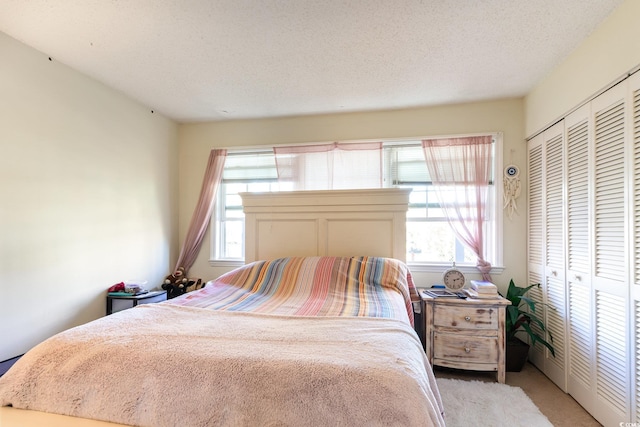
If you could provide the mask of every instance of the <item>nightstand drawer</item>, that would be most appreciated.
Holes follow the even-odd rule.
[[[440,333],[436,332],[434,335],[434,358],[456,362],[487,363],[495,363],[498,358],[498,338],[493,338],[469,336]]]
[[[437,326],[450,327],[464,329],[480,329],[497,330],[498,326],[498,309],[487,307],[476,307],[446,306],[436,305],[434,308],[434,324]]]

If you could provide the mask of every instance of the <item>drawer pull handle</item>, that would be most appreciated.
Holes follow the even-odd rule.
[[[466,353],[470,353],[470,351],[471,351],[469,347],[465,347],[465,351]]]
[[[471,319],[471,317],[469,316],[465,316],[465,318],[463,318],[467,321],[470,321]]]

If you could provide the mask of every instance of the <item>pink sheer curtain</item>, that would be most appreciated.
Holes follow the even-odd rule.
[[[382,142],[364,143],[336,143],[302,146],[274,147],[279,182],[289,182],[294,190],[316,190],[335,189],[378,188],[382,187]]]
[[[185,275],[194,262],[197,256],[206,231],[209,225],[211,214],[214,204],[214,200],[221,181],[227,150],[223,149],[214,149],[211,150],[204,176],[199,199],[193,214],[183,246],[176,264],[175,271],[183,266]]]
[[[484,259],[484,226],[491,170],[492,136],[479,136],[473,137],[423,140],[422,145],[424,150],[427,167],[432,180],[437,198],[457,238],[472,250],[477,256],[477,268],[482,274],[483,280],[491,281],[490,271],[492,265]]]

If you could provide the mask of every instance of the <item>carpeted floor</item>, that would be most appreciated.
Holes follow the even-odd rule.
[[[521,372],[507,372],[506,379],[506,384],[520,387],[555,427],[597,427],[601,425],[570,396],[561,390],[532,364],[527,363]],[[495,373],[452,370],[444,368],[436,367],[434,371],[437,378],[449,378],[495,382]]]

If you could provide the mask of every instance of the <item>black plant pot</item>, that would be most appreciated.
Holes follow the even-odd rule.
[[[506,372],[520,372],[524,366],[528,358],[528,354],[530,346],[525,342],[517,338],[506,341]]]

